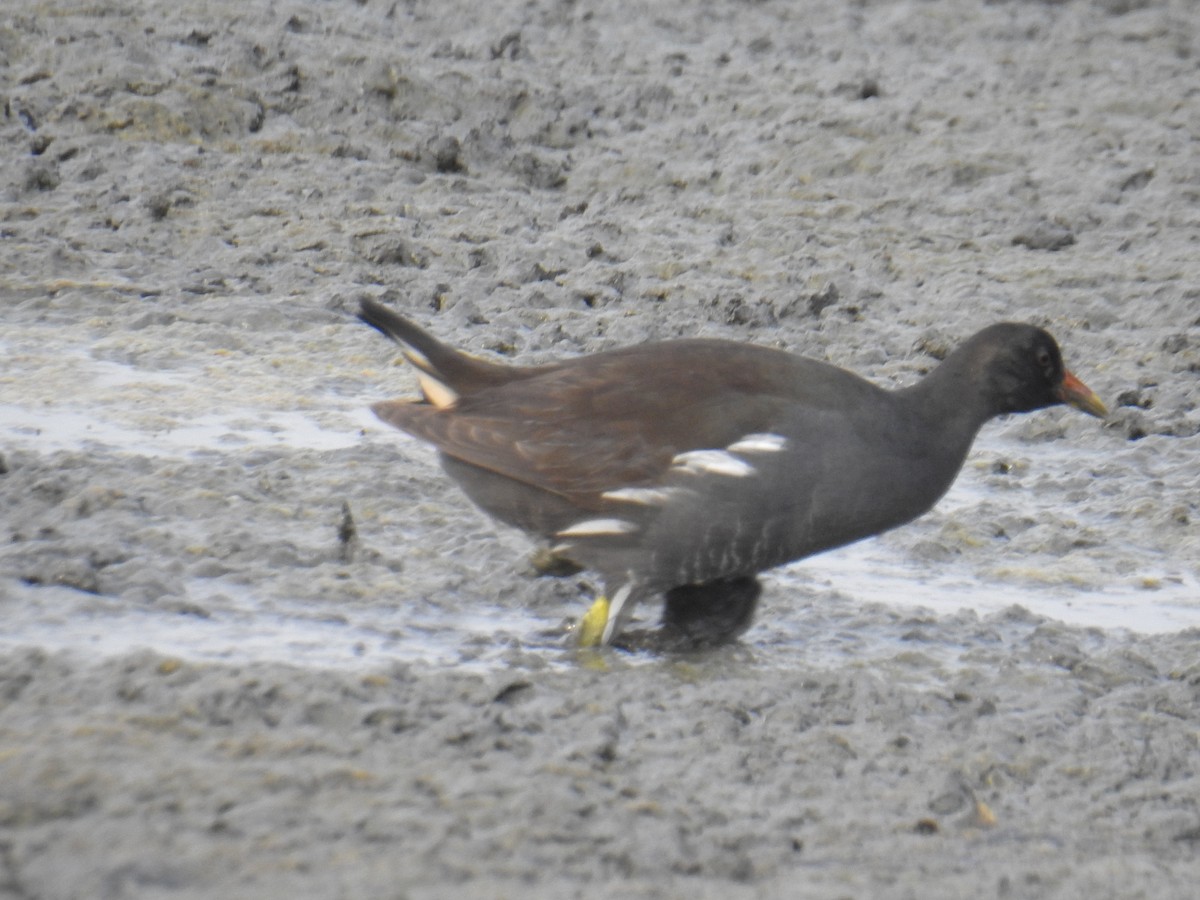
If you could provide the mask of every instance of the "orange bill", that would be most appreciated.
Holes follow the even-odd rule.
[[[1063,380],[1057,391],[1058,395],[1062,402],[1098,418],[1105,418],[1109,415],[1107,408],[1097,395],[1073,374],[1069,371],[1065,371]]]

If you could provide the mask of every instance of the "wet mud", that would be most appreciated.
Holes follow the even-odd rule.
[[[1194,97],[1200,23],[1187,1],[684,3],[149,2],[94,6],[38,1],[0,16],[0,306],[0,897],[76,897],[1192,897],[1199,872],[1200,472],[1200,190]],[[392,346],[352,317],[362,296],[389,302],[469,350],[530,363],[652,339],[711,335],[779,346],[848,367],[888,386],[912,383],[960,339],[994,320],[1032,320],[1060,339],[1068,365],[1113,407],[1108,423],[1057,409],[989,424],[946,500],[911,526],[767,576],[756,621],[737,644],[700,653],[577,652],[568,635],[597,588],[588,574],[535,578],[528,541],[479,515],[439,472],[433,452],[372,420],[369,403],[414,390]]]

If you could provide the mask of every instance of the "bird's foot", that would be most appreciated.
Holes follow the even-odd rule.
[[[664,642],[670,645],[699,649],[731,643],[743,634],[752,624],[762,586],[753,576],[717,580],[697,585],[679,586],[667,592],[664,599],[661,631]]]

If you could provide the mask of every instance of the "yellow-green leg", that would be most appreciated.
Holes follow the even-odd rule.
[[[580,647],[594,647],[602,644],[605,630],[608,623],[610,608],[609,600],[604,596],[600,596],[595,601],[581,620],[578,627],[578,642]]]

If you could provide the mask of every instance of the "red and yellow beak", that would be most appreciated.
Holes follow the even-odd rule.
[[[1073,374],[1069,371],[1065,371],[1063,380],[1056,392],[1061,401],[1090,415],[1100,418],[1107,418],[1108,414],[1107,408],[1097,395]]]

